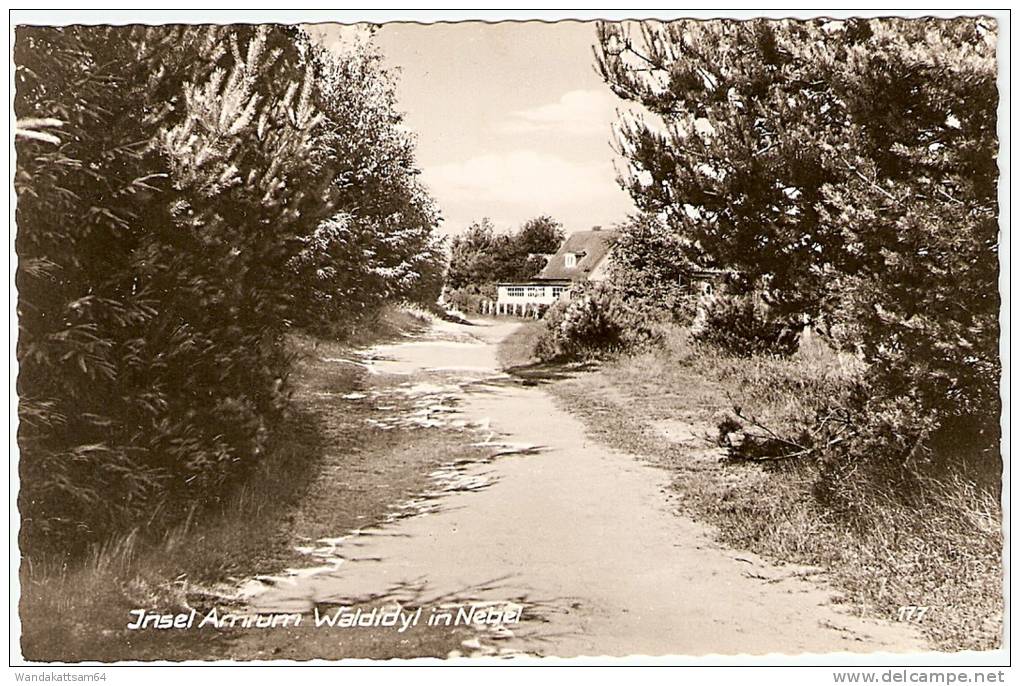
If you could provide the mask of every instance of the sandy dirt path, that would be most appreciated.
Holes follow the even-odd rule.
[[[563,656],[674,655],[923,651],[923,641],[905,625],[864,620],[850,616],[831,602],[832,591],[792,567],[768,565],[749,553],[726,549],[713,542],[711,529],[676,514],[665,495],[669,474],[637,457],[617,452],[587,439],[580,421],[558,407],[540,386],[524,387],[498,372],[496,346],[517,324],[464,326],[439,321],[429,338],[375,348],[374,373],[399,375],[426,370],[434,383],[416,385],[421,393],[445,393],[446,405],[434,408],[437,421],[471,423],[473,439],[491,446],[491,461],[459,466],[438,474],[429,512],[395,520],[386,526],[324,541],[318,564],[290,577],[251,582],[244,591],[257,611],[311,611],[314,606],[394,602],[434,609],[441,605],[514,602],[524,607],[523,621],[486,626],[463,645],[463,655],[533,654]]]

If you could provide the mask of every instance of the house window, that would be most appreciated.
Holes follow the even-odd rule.
[[[527,290],[528,298],[540,298],[544,296],[544,287],[529,287]]]
[[[564,286],[552,286],[552,294],[554,298],[559,298],[568,288]]]
[[[572,253],[565,253],[565,267],[572,268],[576,267],[577,261],[576,254]]]
[[[525,297],[525,287],[521,286],[512,286],[507,288],[507,293],[508,297]]]

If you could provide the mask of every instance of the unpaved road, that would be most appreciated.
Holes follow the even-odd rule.
[[[251,609],[264,612],[310,612],[315,606],[399,602],[409,607],[480,601],[513,601],[524,606],[524,621],[483,629],[460,650],[463,655],[528,654],[564,656],[674,655],[923,651],[923,641],[906,626],[852,618],[829,600],[833,592],[790,567],[769,566],[748,553],[726,549],[713,542],[710,528],[675,514],[664,494],[669,474],[633,455],[622,454],[588,440],[579,421],[558,407],[540,386],[522,386],[497,371],[496,346],[517,324],[467,326],[438,322],[428,337],[374,349],[373,373],[399,375],[426,370],[431,383],[410,385],[406,392],[439,398],[425,420],[462,426],[467,422],[472,440],[486,443],[495,459],[436,473],[436,497],[417,516],[397,518],[383,527],[324,540],[310,555],[308,569],[283,577],[250,581],[243,590]]]

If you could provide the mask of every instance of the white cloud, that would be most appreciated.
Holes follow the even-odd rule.
[[[582,200],[615,185],[615,173],[610,163],[586,164],[574,163],[552,154],[528,150],[522,150],[500,154],[485,154],[462,161],[430,167],[423,170],[423,179],[440,195],[453,193],[480,201],[519,203],[531,202],[539,205],[551,200],[559,204]]]
[[[617,99],[609,93],[599,90],[574,90],[564,94],[558,101],[523,110],[511,112],[506,119],[496,126],[501,133],[512,134],[539,132],[553,132],[577,135],[608,135],[616,118]]]
[[[494,218],[505,218],[514,224],[541,213],[547,213],[572,223],[608,224],[623,219],[632,208],[629,197],[617,186],[615,170],[610,162],[588,163],[573,162],[553,154],[531,150],[520,150],[512,152],[483,154],[466,160],[423,168],[422,177],[433,193],[454,231],[467,219],[488,215]]]

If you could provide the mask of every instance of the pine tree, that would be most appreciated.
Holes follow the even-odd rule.
[[[951,452],[996,457],[998,411],[997,178],[995,22],[982,18],[926,19],[642,23],[635,37],[632,25],[600,24],[596,53],[601,73],[616,95],[639,104],[649,116],[623,123],[619,143],[631,166],[625,183],[641,210],[661,217],[674,237],[666,242],[694,264],[735,269],[781,314],[796,320],[806,315],[830,329],[843,347],[861,353],[868,364],[867,382],[857,402],[858,443],[840,442],[843,458],[880,455],[897,465],[920,462],[934,447],[956,436]]]
[[[311,86],[292,30],[243,27],[91,27],[19,28],[15,58],[18,69],[17,116],[21,122],[60,121],[18,139],[19,376],[23,537],[71,549],[97,539],[114,529],[138,524],[146,509],[163,500],[165,517],[172,518],[257,459],[281,406],[281,381],[287,369],[281,342],[294,281],[286,267],[304,237],[329,212],[328,177],[318,184],[313,131],[319,122],[310,101]]]

